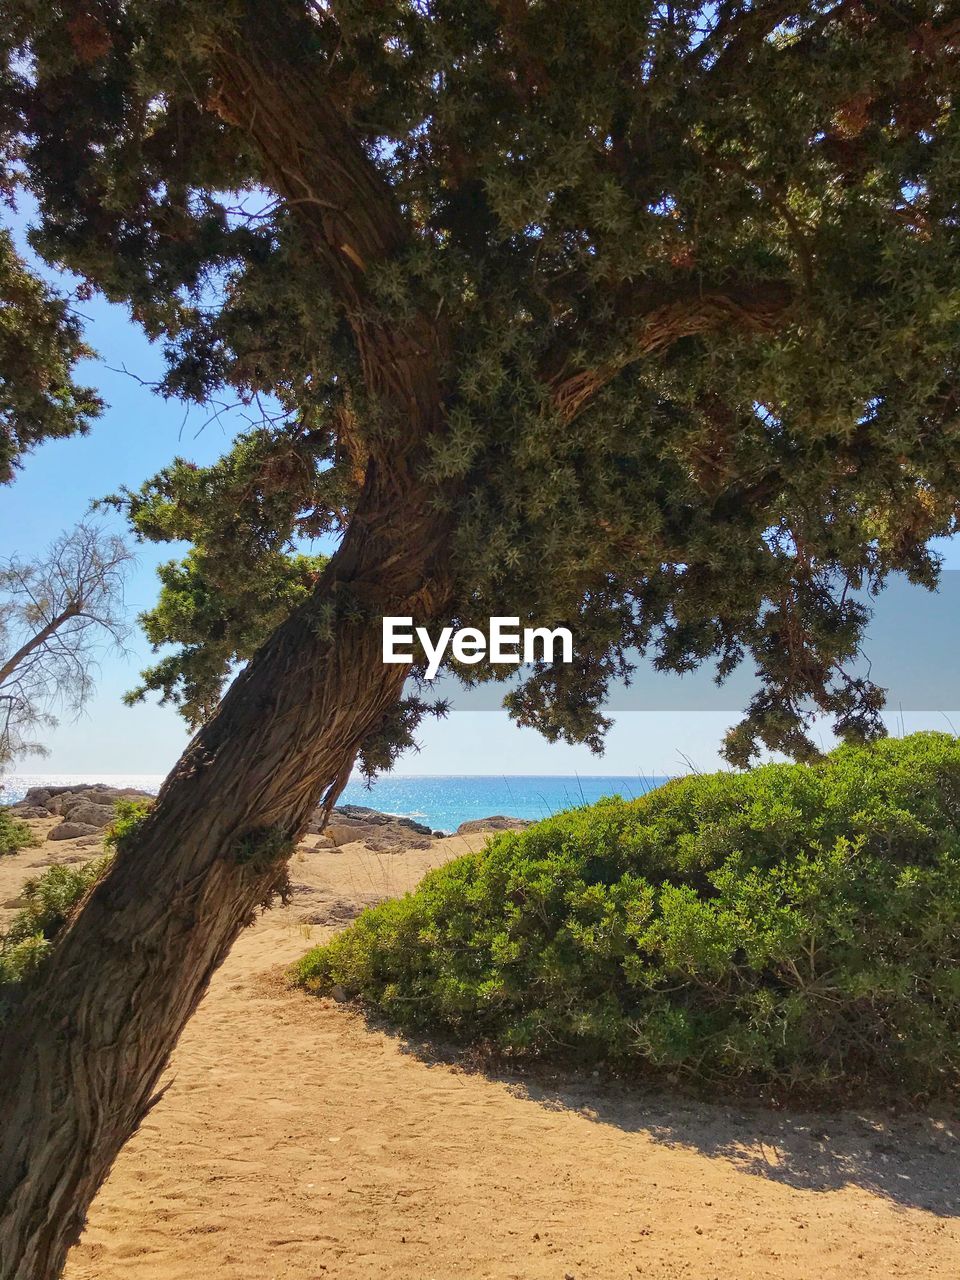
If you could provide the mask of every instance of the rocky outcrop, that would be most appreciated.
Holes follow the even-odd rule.
[[[330,821],[323,829],[323,833],[334,845],[339,846],[355,842],[361,842],[374,851],[387,851],[415,848],[428,848],[433,841],[433,833],[430,827],[411,819],[383,813],[363,806],[347,805],[334,808]],[[320,830],[319,813],[315,816],[316,830]]]
[[[467,821],[462,823],[458,826],[456,834],[469,834],[484,831],[496,831],[521,830],[532,824],[527,820],[498,815]]]
[[[447,834],[411,819],[383,813],[363,806],[345,805],[334,808],[329,824],[322,828],[323,835],[336,847],[359,841],[375,851],[386,851],[415,848],[428,848],[435,839],[445,838]],[[530,825],[530,821],[501,815],[463,822],[457,829],[457,834],[468,834],[484,831],[520,830]],[[308,830],[315,834],[320,832],[322,817],[318,809]]]
[[[22,800],[9,807],[18,812],[32,808],[43,808],[49,815],[66,814],[69,809],[81,803],[101,805],[109,807],[112,813],[115,802],[120,799],[154,799],[154,795],[135,788],[116,788],[104,783],[78,784],[63,786],[29,788]]]
[[[103,783],[30,788],[22,800],[10,807],[11,811],[24,818],[45,818],[58,816],[63,820],[47,836],[53,840],[73,839],[101,832],[114,820],[116,800],[153,800],[153,795],[134,788],[115,788]],[[305,834],[322,836],[322,847],[340,846],[358,841],[378,853],[414,848],[424,849],[447,834],[409,818],[384,813],[365,806],[343,805],[335,808],[327,825],[323,828],[320,808],[315,812]],[[456,834],[468,834],[480,831],[519,830],[531,824],[524,820],[497,815],[461,823]]]
[[[102,783],[30,788],[22,800],[10,807],[11,811],[24,818],[60,817],[64,820],[47,835],[50,840],[73,839],[103,831],[115,818],[115,805],[118,800],[153,800],[153,795],[134,788],[115,788]]]
[[[95,828],[101,829],[111,823],[116,815],[115,805],[95,803],[82,798],[75,803],[63,809],[64,818],[74,823],[86,824]]]

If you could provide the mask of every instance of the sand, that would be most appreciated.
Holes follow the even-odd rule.
[[[481,1280],[679,1280],[847,1280],[960,1274],[960,1148],[955,1127],[927,1116],[816,1115],[697,1103],[563,1075],[525,1078],[475,1072],[374,1027],[349,1007],[284,988],[281,968],[348,920],[365,904],[411,887],[427,868],[481,842],[472,835],[438,842],[429,850],[377,855],[356,844],[337,851],[303,848],[292,863],[293,902],[270,911],[242,935],[174,1052],[170,1088],[121,1155],[90,1211],[87,1229],[68,1261],[67,1280],[369,1280]],[[89,857],[94,850],[63,841],[0,860],[0,903],[49,858]]]

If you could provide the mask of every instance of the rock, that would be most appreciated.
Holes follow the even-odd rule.
[[[61,814],[64,805],[74,799],[84,788],[83,784],[75,784],[70,786],[30,788],[22,800],[12,807],[17,810],[33,806],[40,806],[44,808],[51,814]]]
[[[123,787],[116,787],[102,783],[77,783],[64,786],[50,787],[30,788],[17,806],[37,803],[49,808],[53,800],[61,804],[77,797],[84,797],[94,802],[106,803],[120,797],[137,797],[154,798],[150,794],[137,788]]]
[[[383,813],[367,807],[354,805],[337,806],[333,811],[338,817],[374,825],[399,826],[410,829],[418,834],[429,836],[432,834],[430,827],[412,819]]]
[[[330,840],[332,844],[337,846],[349,843],[360,838],[364,832],[356,826],[334,823],[327,826],[323,834]]]
[[[40,787],[29,788],[22,800],[11,806],[19,811],[23,809],[32,807],[48,809],[48,802],[51,797],[51,789]]]
[[[456,834],[468,834],[489,830],[496,831],[521,830],[533,824],[528,820],[509,817],[502,815],[496,815],[485,818],[463,822],[458,826]]]
[[[9,808],[20,816],[36,817],[56,815],[100,829],[114,820],[116,802],[121,799],[152,800],[154,796],[136,788],[116,788],[104,783],[85,784],[79,783],[66,786],[30,788],[22,800]],[[77,809],[84,806],[84,815],[80,816]],[[41,813],[32,811],[42,809]]]
[[[328,838],[334,847],[356,842],[362,843],[374,851],[385,852],[414,848],[429,848],[434,835],[429,827],[412,819],[386,814],[363,806],[345,805],[334,808],[329,824],[323,828],[322,835]],[[319,832],[321,816],[318,810],[308,831]]]
[[[99,834],[99,829],[94,826],[82,823],[69,821],[63,821],[49,833],[47,839],[52,840],[65,840]]]
[[[334,842],[325,834],[320,835],[311,835],[306,839],[297,845],[297,853],[303,855],[307,855],[318,851],[334,849]]]
[[[357,918],[362,912],[384,900],[381,896],[360,894],[356,900],[336,899],[322,903],[318,909],[304,914],[299,918],[301,922],[312,926],[341,927]]]
[[[58,796],[52,796],[48,802],[48,808],[52,815],[63,816],[65,806],[80,799],[71,791]]]
[[[94,803],[84,798],[80,797],[61,809],[64,818],[72,822],[79,823],[101,829],[112,823],[116,816],[114,805]]]

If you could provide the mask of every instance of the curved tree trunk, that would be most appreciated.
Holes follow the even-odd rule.
[[[344,540],[309,601],[278,629],[232,686],[214,718],[199,732],[168,779],[148,820],[123,846],[4,1027],[0,1055],[0,1280],[54,1280],[113,1161],[146,1112],[176,1040],[241,927],[284,880],[286,858],[319,800],[331,806],[348,777],[359,744],[380,725],[400,696],[407,668],[382,663],[381,615],[411,615],[423,625],[443,615],[452,594],[445,561],[451,526],[417,480],[429,440],[444,424],[443,378],[450,348],[435,304],[392,329],[366,297],[368,267],[403,253],[410,235],[391,192],[310,67],[299,66],[311,30],[301,10],[259,4],[249,6],[247,27],[231,27],[231,45],[210,50],[219,80],[217,93],[202,104],[248,135],[277,194],[288,198],[353,330],[367,391],[378,412],[376,453],[366,464],[364,486]],[[356,457],[365,452],[361,438],[347,440]]]
[[[68,1247],[80,1234],[87,1208],[120,1149],[147,1111],[173,1046],[238,932],[284,878],[287,856],[319,800],[331,805],[347,778],[358,746],[398,700],[407,668],[381,663],[381,613],[407,612],[427,621],[443,609],[448,592],[436,553],[442,535],[433,516],[410,505],[409,490],[385,481],[372,465],[362,500],[343,546],[331,562],[311,601],[280,627],[229,691],[216,717],[200,731],[163,787],[149,820],[125,846],[73,921],[4,1031],[0,1055],[0,1265],[1,1280],[49,1280],[60,1273]],[[330,607],[341,615],[328,639],[322,621]]]

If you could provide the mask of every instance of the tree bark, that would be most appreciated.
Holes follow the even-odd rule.
[[[347,778],[358,746],[399,698],[407,668],[381,663],[381,613],[405,613],[427,621],[441,613],[449,596],[442,556],[444,531],[426,504],[417,504],[414,483],[371,466],[360,505],[341,550],[333,557],[312,599],[280,627],[229,691],[216,717],[200,731],[163,787],[152,813],[89,896],[5,1027],[0,1053],[0,1277],[4,1280],[49,1280],[60,1273],[68,1248],[79,1236],[89,1204],[121,1148],[151,1105],[161,1072],[183,1028],[240,929],[284,879],[286,858],[319,800],[331,806]],[[330,609],[339,616],[328,639],[323,621]]]
[[[54,1280],[82,1228],[87,1208],[119,1151],[145,1115],[175,1042],[241,927],[284,881],[286,859],[319,800],[330,807],[347,779],[358,748],[400,698],[407,668],[382,663],[381,615],[412,615],[422,626],[444,615],[452,595],[447,553],[452,526],[418,478],[430,436],[444,427],[443,371],[449,354],[442,323],[426,308],[397,331],[386,326],[366,296],[365,274],[371,265],[404,252],[409,232],[390,191],[325,91],[313,65],[300,65],[310,31],[299,29],[283,6],[251,5],[249,28],[234,30],[231,46],[210,51],[220,82],[208,107],[248,134],[277,193],[290,200],[352,327],[368,393],[380,412],[376,450],[352,441],[366,462],[364,487],[346,534],[310,600],[278,629],[227,693],[215,717],[199,732],[166,782],[148,820],[118,851],[111,868],[70,923],[3,1030],[0,1068],[0,1280]]]

